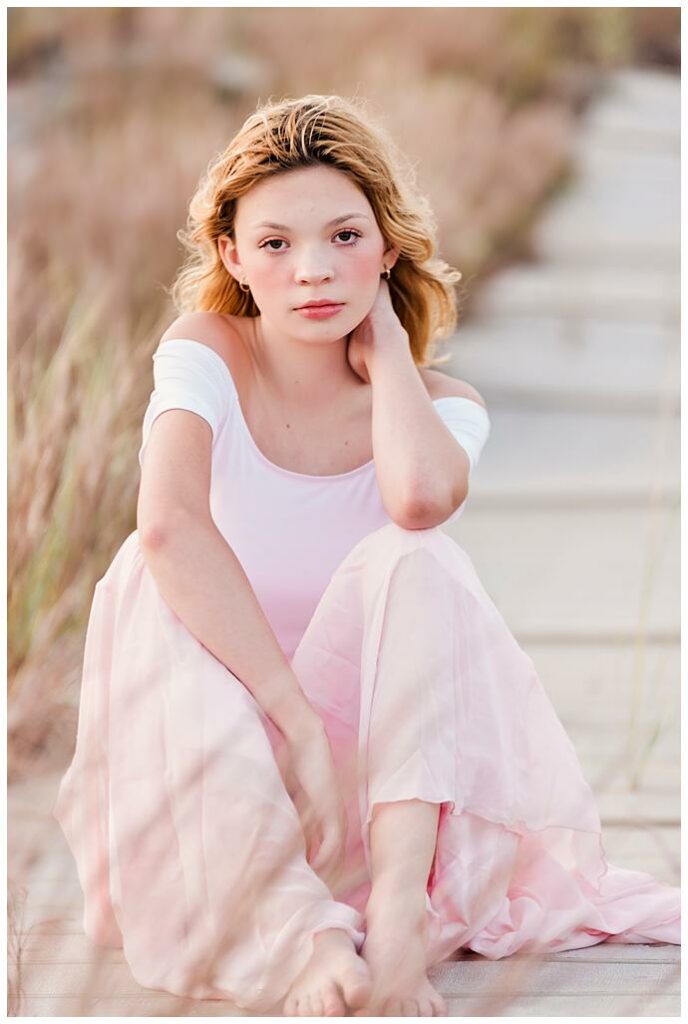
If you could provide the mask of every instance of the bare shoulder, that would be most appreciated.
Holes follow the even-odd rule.
[[[419,371],[428,391],[429,395],[433,400],[445,397],[464,397],[472,400],[486,408],[486,403],[475,387],[466,382],[442,372],[428,368],[419,368]]]
[[[227,363],[233,377],[240,373],[243,363],[244,347],[242,328],[238,321],[242,319],[231,315],[208,311],[195,311],[181,314],[170,325],[161,336],[160,342],[177,339],[186,339],[196,341],[211,348]]]

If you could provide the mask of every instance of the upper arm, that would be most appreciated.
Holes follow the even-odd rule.
[[[142,541],[158,538],[184,513],[196,518],[210,518],[210,496],[212,432],[209,423],[188,410],[172,409],[155,419],[146,448],[146,458],[142,469],[137,502],[137,527]]]
[[[435,371],[422,369],[421,374],[437,412],[463,452],[460,466],[445,468],[445,479],[450,481],[455,496],[451,502],[452,510],[444,522],[452,522],[460,516],[467,499],[467,490],[471,473],[476,465],[490,432],[490,420],[485,401],[477,390],[468,383]]]
[[[210,518],[210,495],[213,442],[226,416],[233,396],[232,378],[224,356],[227,335],[220,332],[214,314],[193,313],[180,316],[165,332],[154,355],[154,386],[144,418],[139,456],[141,475],[137,507],[137,525],[142,541],[157,538],[183,515]]]
[[[478,391],[469,383],[436,371],[422,369],[421,373],[429,394],[439,415],[462,449],[468,461],[469,476],[476,465],[490,432],[490,419],[485,401]]]
[[[436,399],[446,397],[458,397],[467,398],[477,403],[486,409],[486,403],[477,389],[467,382],[436,370],[422,368],[420,371],[431,399]]]

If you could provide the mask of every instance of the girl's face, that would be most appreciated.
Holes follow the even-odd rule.
[[[282,172],[259,183],[238,200],[235,218],[235,245],[225,236],[219,240],[219,250],[227,270],[238,280],[247,283],[265,322],[291,336],[319,341],[336,340],[350,333],[367,316],[375,301],[382,271],[393,266],[398,254],[386,246],[366,196],[345,173],[324,164]],[[326,299],[343,304],[339,312],[325,319],[311,319],[296,310],[307,302]]]

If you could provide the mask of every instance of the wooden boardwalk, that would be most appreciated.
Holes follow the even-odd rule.
[[[616,74],[584,120],[578,139],[578,174],[569,192],[553,205],[535,231],[536,261],[507,268],[484,291],[470,319],[457,335],[450,372],[478,386],[490,409],[493,432],[474,476],[471,503],[450,532],[469,552],[484,585],[538,670],[598,799],[608,860],[623,867],[648,871],[667,883],[680,884],[680,556],[679,83],[675,76],[635,71]],[[556,956],[504,1012],[515,1015],[679,1015],[679,947],[603,945]],[[450,991],[450,978],[466,983],[473,965],[448,964],[443,990]]]
[[[488,286],[474,315],[457,336],[451,372],[472,382],[487,399],[493,433],[475,475],[468,511],[448,530],[469,553],[480,577],[520,644],[529,652],[598,797],[609,861],[648,872],[669,883],[679,884],[679,733],[679,323],[678,319],[679,79],[649,72],[625,72],[610,77],[608,93],[592,108],[580,131],[579,176],[567,195],[554,205],[536,231],[538,262],[505,270]],[[81,897],[73,861],[50,813],[60,773],[12,787],[8,798],[10,898],[20,942],[8,942],[10,993],[9,1014],[27,1016],[242,1016],[230,1003],[211,1001],[188,1002],[140,987],[133,979],[121,951],[92,947],[81,930]],[[605,944],[550,956],[535,965],[520,955],[494,962],[471,953],[431,971],[454,1016],[679,1016],[679,947]]]

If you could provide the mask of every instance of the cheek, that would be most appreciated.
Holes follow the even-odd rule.
[[[349,295],[350,303],[350,311],[357,323],[368,314],[374,303],[380,286],[381,259],[379,253],[367,251],[355,255],[346,271],[346,290]]]
[[[351,270],[353,279],[360,284],[375,282],[380,272],[380,255],[376,252],[364,249],[361,253],[356,255],[352,262]]]
[[[257,289],[270,288],[277,284],[283,276],[283,273],[278,265],[279,261],[275,259],[263,258],[265,259],[258,259],[252,263],[250,270],[251,279]]]

